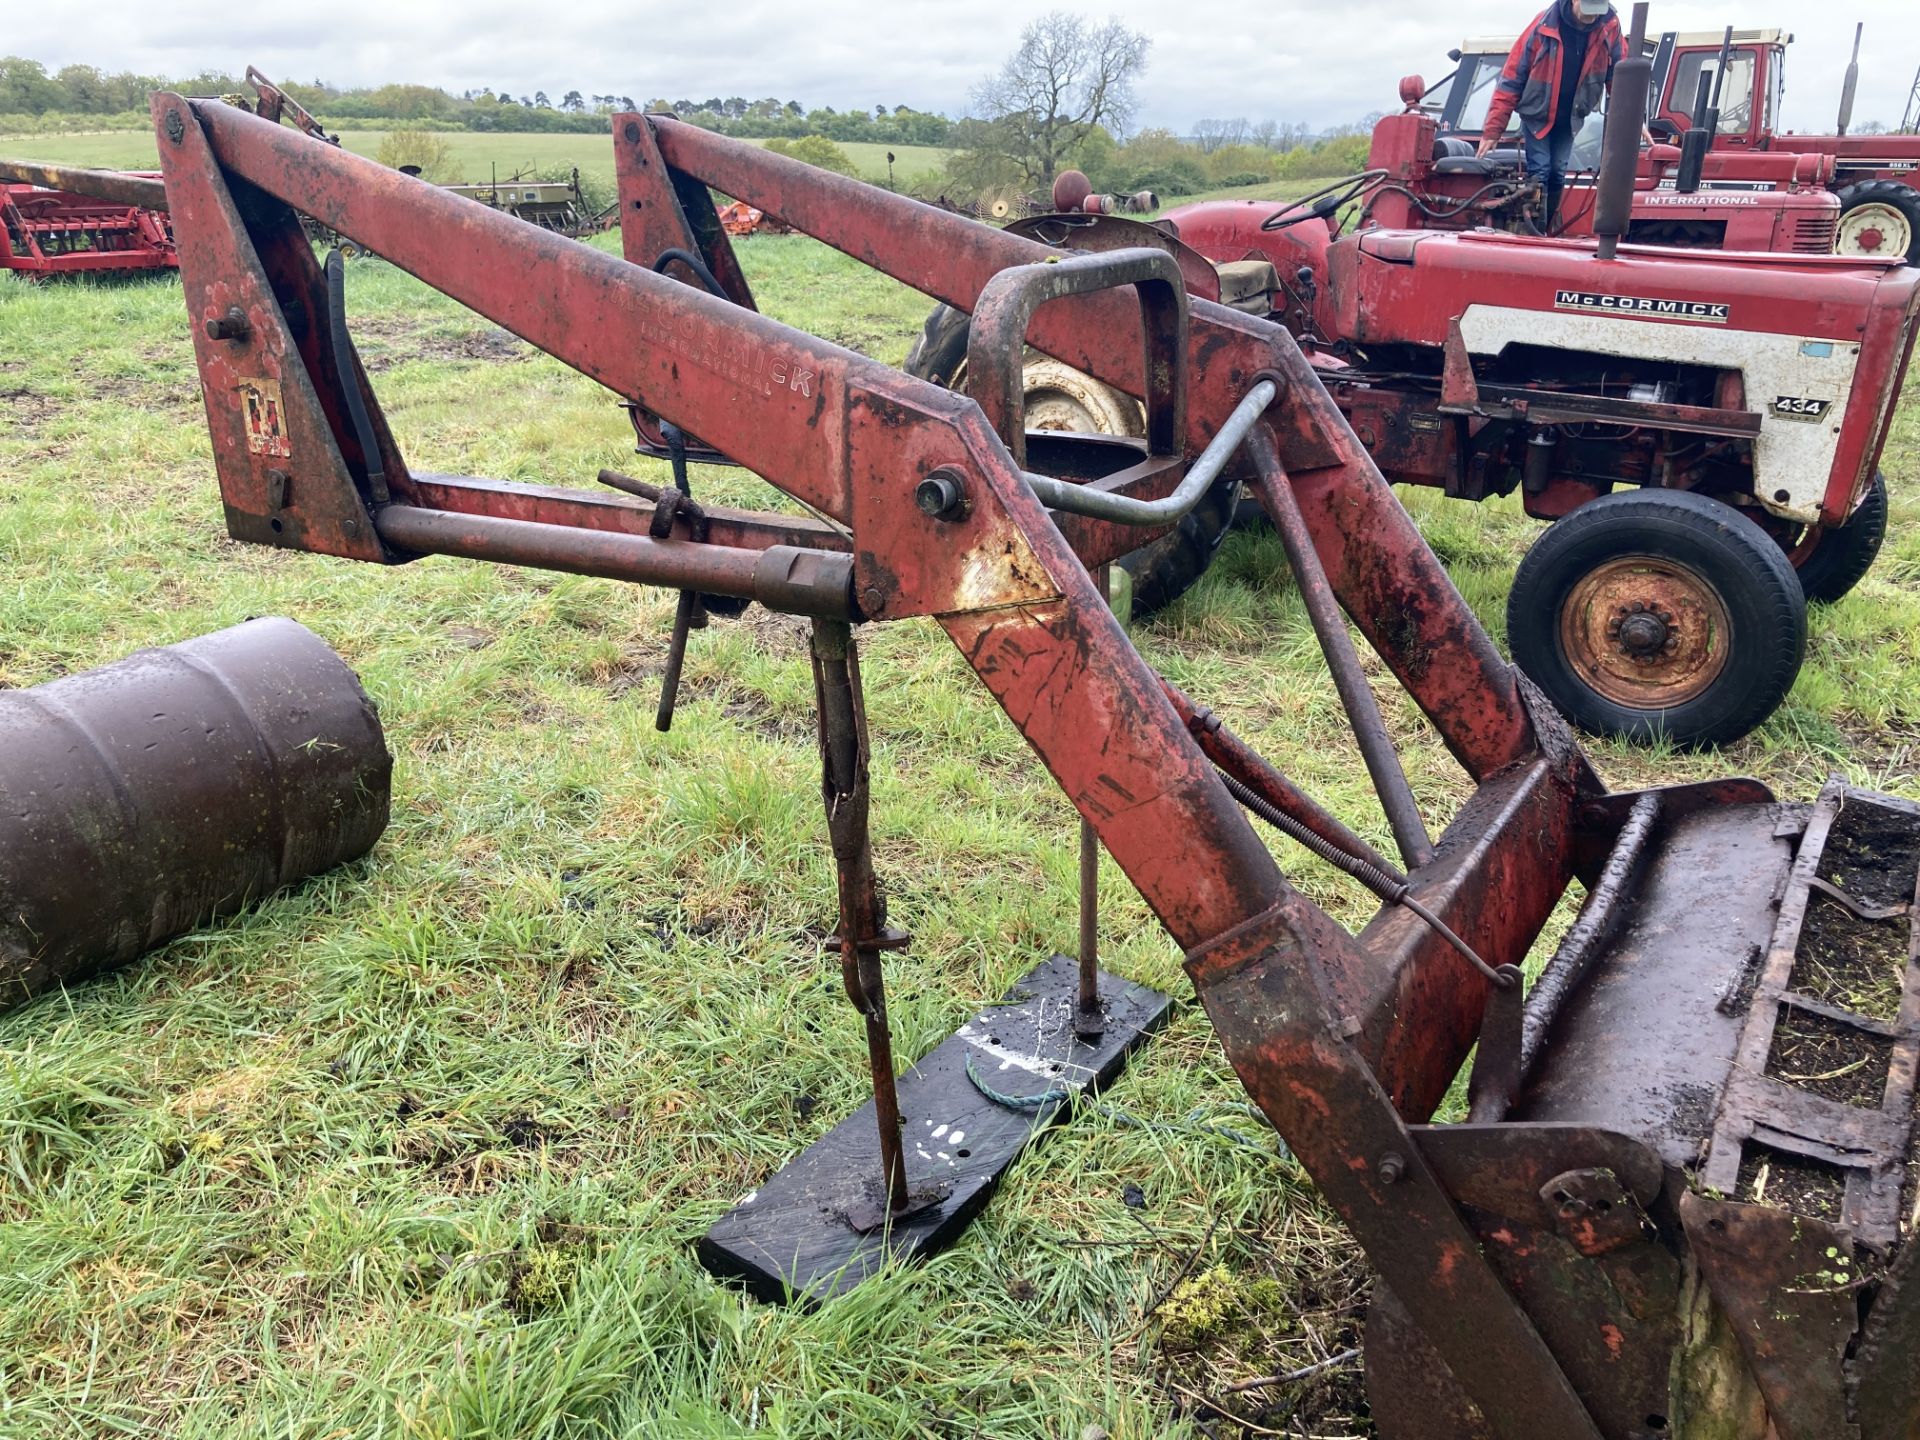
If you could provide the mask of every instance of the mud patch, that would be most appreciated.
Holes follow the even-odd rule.
[[[1915,889],[1916,870],[1920,868],[1920,826],[1910,814],[1871,804],[1850,804],[1837,816],[1819,864],[1818,874],[1859,900],[1878,904],[1912,900]]]
[[[1857,917],[1833,899],[1815,892],[1809,905],[1792,974],[1794,990],[1867,1017],[1891,1023],[1898,1017],[1907,962],[1908,919],[1869,921]]]
[[[1852,1026],[1790,1006],[1783,1006],[1775,1030],[1765,1074],[1808,1093],[1862,1109],[1879,1109],[1884,1098],[1893,1042],[1886,1037],[1868,1034]]]
[[[1752,1203],[1769,1205],[1806,1218],[1837,1224],[1840,1220],[1845,1182],[1843,1172],[1814,1160],[1755,1144],[1747,1145],[1736,1188],[1737,1198]]]
[[[355,341],[369,342],[360,345],[362,362],[369,373],[379,373],[400,364],[424,361],[501,363],[526,361],[538,354],[534,347],[498,326],[469,332],[446,332],[404,322],[364,320],[354,322]]]
[[[0,388],[0,413],[4,413],[8,421],[30,431],[59,412],[62,407],[59,401],[35,393],[23,387]]]

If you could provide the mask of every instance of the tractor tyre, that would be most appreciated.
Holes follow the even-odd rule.
[[[1845,525],[1821,532],[1810,549],[1798,562],[1797,571],[1806,599],[1810,602],[1835,602],[1851,591],[1872,567],[1884,539],[1888,522],[1889,500],[1884,476],[1877,471],[1867,492]]]
[[[1868,180],[1848,186],[1838,192],[1841,208],[1835,245],[1835,254],[1884,258],[1904,258],[1905,264],[1920,265],[1920,192],[1903,182],[1888,180]]]
[[[1764,721],[1788,694],[1799,672],[1805,647],[1806,605],[1800,583],[1779,544],[1730,505],[1686,491],[1636,489],[1590,501],[1552,525],[1521,560],[1507,604],[1509,642],[1515,661],[1580,728],[1590,733],[1645,741],[1663,737],[1686,749],[1738,740]]]
[[[1140,619],[1168,606],[1193,586],[1211,563],[1233,522],[1240,488],[1236,481],[1217,482],[1170,532],[1117,560],[1133,581],[1132,615]],[[1090,432],[1139,436],[1144,430],[1137,402],[1055,361],[1041,357],[1029,360],[1026,373],[1033,418],[1060,428],[1086,427]],[[910,375],[950,388],[962,388],[971,318],[966,312],[939,304],[929,315],[903,366]]]

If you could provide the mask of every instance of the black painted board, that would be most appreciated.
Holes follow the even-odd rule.
[[[1028,973],[1000,1004],[982,1006],[964,1025],[898,1078],[909,1189],[945,1197],[882,1228],[861,1233],[847,1217],[873,1211],[880,1192],[876,1116],[871,1101],[775,1173],[716,1222],[696,1246],[701,1263],[717,1277],[741,1283],[756,1297],[772,1302],[818,1303],[852,1287],[892,1258],[924,1259],[951,1244],[985,1205],[1002,1176],[1024,1148],[1071,1112],[1064,1098],[1022,1110],[988,1098],[966,1074],[969,1056],[977,1078],[998,1095],[1032,1097],[1071,1088],[1096,1094],[1119,1076],[1132,1052],[1166,1023],[1173,1001],[1159,992],[1102,972],[1099,983],[1106,1029],[1092,1044],[1074,1034],[1078,962],[1057,953]]]

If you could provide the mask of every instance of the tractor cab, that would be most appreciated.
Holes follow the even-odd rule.
[[[1717,96],[1699,185],[1731,194],[1777,187],[1783,173],[1792,187],[1830,189],[1839,203],[1832,249],[1867,259],[1904,255],[1909,264],[1920,260],[1920,136],[1848,134],[1857,57],[1849,69],[1833,134],[1799,134],[1781,129],[1786,48],[1795,37],[1780,28],[1665,33],[1647,43],[1653,66],[1647,124],[1655,142],[1678,144],[1699,125],[1701,95]],[[1477,138],[1512,39],[1484,37],[1466,40],[1455,54],[1458,68],[1422,100],[1421,111],[1439,115],[1443,134]],[[1582,146],[1598,147],[1599,117],[1593,116],[1577,142],[1574,169],[1580,169]]]
[[[1721,93],[1715,148],[1765,149],[1774,131],[1782,92],[1784,44],[1793,37],[1777,29],[1735,30]],[[1666,32],[1646,47],[1653,66],[1649,120],[1665,120],[1668,137],[1691,126],[1691,107],[1703,73],[1711,83],[1717,72],[1725,32]],[[1479,133],[1492,98],[1493,89],[1512,44],[1512,37],[1482,37],[1465,40],[1458,52],[1458,66],[1437,104],[1447,130]],[[1598,159],[1599,115],[1591,116],[1575,146],[1590,143],[1593,158]]]
[[[1424,108],[1382,118],[1375,127],[1367,168],[1385,176],[1360,213],[1359,224],[1398,229],[1455,230],[1488,227],[1513,233],[1581,237],[1593,234],[1602,116],[1590,115],[1578,138],[1558,216],[1548,225],[1539,188],[1525,178],[1517,135],[1485,156],[1476,155],[1478,129],[1450,127],[1445,116]],[[1739,173],[1693,184],[1682,181],[1681,150],[1659,142],[1640,149],[1628,239],[1638,244],[1824,255],[1832,249],[1839,204],[1820,184],[1803,181],[1801,169],[1817,179],[1819,163],[1786,156],[1740,156]],[[1484,115],[1485,93],[1474,104]]]

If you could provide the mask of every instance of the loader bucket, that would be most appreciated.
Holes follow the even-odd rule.
[[[1425,1128],[1420,1143],[1445,1176],[1482,1246],[1608,1437],[1690,1435],[1817,1440],[1911,1435],[1920,1416],[1920,1290],[1912,1279],[1913,1101],[1920,1032],[1920,970],[1914,902],[1920,863],[1920,807],[1831,781],[1811,807],[1737,795],[1730,784],[1607,798],[1622,826],[1580,917],[1528,996],[1509,1073],[1519,1079],[1511,1102],[1483,1087],[1468,1125]],[[1376,1418],[1387,1435],[1461,1440],[1493,1434],[1391,1292],[1381,1289],[1367,1332],[1368,1381]]]

